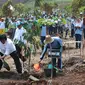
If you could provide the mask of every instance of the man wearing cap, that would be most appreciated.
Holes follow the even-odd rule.
[[[8,38],[7,37],[4,33],[3,35],[0,35],[0,69],[1,69],[3,64],[2,60],[7,56],[10,55],[13,59],[18,73],[22,73],[22,67],[20,62],[19,57],[17,53],[16,48],[12,41]]]
[[[22,24],[18,24],[18,26],[16,30],[14,35],[14,39],[12,40],[15,40],[16,38],[16,40],[24,42],[23,38],[23,34],[27,32],[26,31],[22,26]]]
[[[62,52],[62,40],[60,39],[58,33],[56,37],[51,37],[50,35],[46,35],[45,44],[44,49],[40,57],[40,64],[47,50],[50,49],[50,51],[53,49],[60,49],[60,52]],[[61,69],[62,69],[62,63],[61,54],[58,59],[58,68]],[[56,66],[56,58],[52,58],[53,66]]]
[[[12,40],[17,41],[15,40],[23,42],[25,44],[26,44],[26,40],[24,40],[24,38],[23,34],[27,32],[26,31],[22,26],[21,24],[18,24],[18,26],[15,32],[14,39]],[[27,60],[24,58],[26,57],[22,56],[21,52],[22,48],[18,45],[18,41],[15,45],[17,50],[17,52],[19,56],[23,62]]]

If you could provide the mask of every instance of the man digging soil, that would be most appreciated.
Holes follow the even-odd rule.
[[[13,58],[16,68],[18,73],[22,73],[22,68],[19,58],[19,56],[18,56],[16,48],[12,41],[8,38],[7,37],[4,33],[3,35],[0,35],[0,70],[2,67],[4,58],[9,55]],[[7,69],[8,70],[10,70],[9,66]],[[5,64],[7,65],[6,62]]]

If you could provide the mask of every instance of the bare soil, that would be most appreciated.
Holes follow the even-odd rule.
[[[37,63],[39,62],[40,52],[40,51],[38,52],[36,56],[32,56],[31,61],[31,70],[30,74],[29,72],[26,72],[22,74],[18,74],[16,71],[16,69],[13,61],[11,57],[7,57],[6,60],[10,66],[11,67],[11,71],[8,71],[4,68],[1,69],[0,74],[0,85],[85,85],[85,63],[83,63],[84,56],[83,58],[82,58],[79,52],[81,51],[78,49],[70,49],[68,54],[68,50],[63,52],[63,72],[59,73],[57,73],[57,76],[52,79],[50,77],[48,78],[44,76],[44,74],[43,70],[44,66],[48,64],[48,62],[52,59],[50,59],[47,57],[45,57],[43,61],[43,65],[41,70],[40,72],[36,72],[33,68],[33,64]],[[41,80],[37,82],[37,81],[35,82],[30,80],[29,77],[31,75],[32,75]],[[26,70],[28,70],[28,62],[27,60],[24,64],[24,70],[28,71]],[[66,56],[65,54],[66,52]]]

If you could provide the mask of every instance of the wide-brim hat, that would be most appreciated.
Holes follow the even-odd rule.
[[[46,35],[46,38],[44,42],[46,44],[51,43],[55,40],[49,35]]]

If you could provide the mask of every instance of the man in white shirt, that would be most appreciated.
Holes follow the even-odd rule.
[[[16,68],[18,73],[22,73],[22,67],[20,62],[19,57],[17,53],[16,48],[12,41],[8,38],[7,37],[4,33],[3,35],[0,35],[0,69],[1,69],[3,64],[2,60],[7,56],[10,55],[13,59],[15,63]]]
[[[14,40],[20,41],[25,43],[23,44],[26,44],[26,40],[24,39],[23,34],[27,32],[26,31],[22,26],[23,25],[19,24],[15,32],[14,39],[12,40],[16,41]],[[21,51],[22,49],[18,44],[18,43],[14,46],[16,46],[17,52],[19,56],[23,62],[27,60],[26,59],[23,55],[22,57]]]
[[[16,40],[15,39],[19,41],[21,41],[25,43],[25,40],[23,38],[23,34],[27,32],[26,31],[22,26],[23,25],[19,24],[16,30],[14,35],[14,39],[12,40]]]

